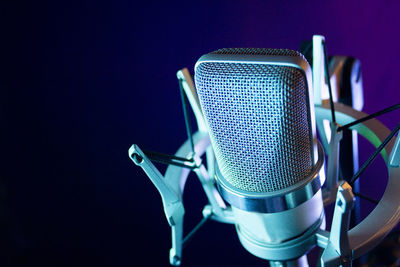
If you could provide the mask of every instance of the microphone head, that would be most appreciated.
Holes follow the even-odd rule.
[[[314,115],[310,66],[302,55],[295,51],[283,49],[229,48],[215,51],[200,58],[195,67],[195,82],[201,105],[208,128],[211,141],[215,154],[220,174],[230,186],[242,192],[255,193],[265,193],[275,195],[282,195],[295,188],[312,173],[318,157],[316,146],[315,120]]]

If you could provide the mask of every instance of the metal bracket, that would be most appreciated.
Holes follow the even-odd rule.
[[[172,243],[172,247],[170,250],[170,264],[176,266],[181,265],[182,251],[185,240],[183,237],[183,219],[185,211],[182,199],[182,191],[177,192],[176,186],[174,187],[169,180],[164,177],[153,164],[143,151],[136,145],[132,145],[129,151],[129,156],[135,164],[141,167],[148,176],[159,192],[161,196],[167,221],[171,227]],[[231,209],[227,208],[222,198],[218,192],[214,184],[214,180],[210,178],[206,169],[202,162],[201,158],[195,153],[189,153],[189,158],[195,159],[191,162],[181,162],[196,173],[202,185],[210,204],[205,206],[203,210],[203,214],[204,218],[210,218],[225,223],[234,223],[233,216]],[[192,231],[191,235],[197,231]]]
[[[352,262],[352,251],[349,243],[348,234],[351,211],[354,203],[354,197],[351,186],[346,182],[342,182],[338,188],[334,213],[328,244],[321,257],[321,266],[333,267],[336,266],[351,266]]]
[[[389,166],[397,168],[400,167],[400,134],[398,134],[398,135],[391,153],[389,159]]]
[[[343,132],[337,132],[337,125],[331,122],[331,136],[329,146],[329,150],[330,152],[328,156],[327,175],[326,188],[324,191],[324,205],[327,205],[331,203],[335,200],[337,190],[339,173],[339,162],[340,146],[340,142],[343,136]]]
[[[164,211],[168,222],[171,227],[172,241],[172,247],[170,251],[170,265],[179,266],[181,262],[183,238],[183,219],[185,211],[184,208],[181,194],[175,191],[166,181],[162,175],[137,145],[132,145],[129,151],[129,156],[135,164],[141,167],[148,176],[157,189],[161,196],[164,208]]]

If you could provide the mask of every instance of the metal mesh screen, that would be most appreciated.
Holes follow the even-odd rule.
[[[221,173],[227,181],[237,188],[253,192],[272,192],[286,188],[305,178],[312,171],[312,144],[306,81],[303,73],[293,67],[259,64],[229,63],[201,63],[196,67],[195,80],[201,105],[208,125],[212,144]],[[295,56],[302,56],[295,51],[279,49],[224,49],[213,53],[267,54]]]
[[[236,54],[247,55],[266,55],[285,56],[294,56],[301,57],[305,59],[303,55],[300,53],[296,51],[287,49],[281,49],[259,48],[223,48],[225,49],[221,49],[211,52],[211,54],[228,54],[232,55]]]

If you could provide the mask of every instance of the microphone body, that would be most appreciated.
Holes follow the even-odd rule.
[[[324,228],[324,213],[321,187],[325,179],[323,168],[324,152],[316,137],[311,70],[309,64],[301,54],[294,51],[282,49],[231,48],[218,50],[200,58],[195,67],[195,81],[201,106],[208,129],[217,164],[215,175],[217,186],[222,196],[232,207],[237,232],[242,245],[252,254],[271,261],[287,261],[301,257],[315,245],[314,235],[319,228]]]

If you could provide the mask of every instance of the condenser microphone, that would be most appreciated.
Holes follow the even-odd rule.
[[[299,52],[283,49],[230,48],[218,50],[202,56],[195,65],[195,82],[201,106],[208,130],[216,161],[215,179],[219,190],[224,199],[230,204],[234,213],[236,229],[241,243],[252,254],[271,261],[291,261],[303,256],[315,245],[315,233],[324,226],[324,214],[321,187],[325,179],[323,168],[324,152],[316,137],[311,68],[305,58]]]

